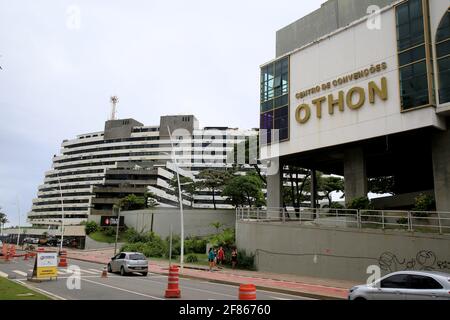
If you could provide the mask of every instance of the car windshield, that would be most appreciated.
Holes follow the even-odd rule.
[[[145,256],[141,254],[130,254],[130,260],[146,260]]]

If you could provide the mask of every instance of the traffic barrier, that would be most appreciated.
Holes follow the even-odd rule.
[[[5,261],[9,261],[9,255],[8,244],[4,244],[2,248],[2,251]]]
[[[9,252],[9,254],[10,258],[14,258],[16,255],[16,250],[15,245],[10,245]]]
[[[102,271],[101,277],[103,278],[107,278],[107,267],[105,266]]]
[[[24,261],[27,261],[28,259],[28,252],[26,252],[24,256]]]
[[[241,284],[239,288],[239,300],[256,300],[256,286],[252,284]]]
[[[61,250],[60,255],[59,264],[58,262],[58,267],[67,267],[68,265],[67,266],[67,261],[66,256],[67,258],[67,252],[65,250]]]
[[[167,291],[166,289],[165,296],[167,298],[180,298],[181,296],[181,292],[179,288],[179,270],[177,266],[171,266],[169,269],[168,284]]]

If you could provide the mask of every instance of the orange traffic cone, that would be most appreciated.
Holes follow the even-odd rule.
[[[168,287],[165,293],[165,297],[168,298],[180,298],[181,296],[181,292],[179,288],[179,270],[177,266],[171,266],[169,269],[168,283]]]
[[[255,285],[251,284],[241,284],[239,288],[239,300],[256,300],[256,289]]]
[[[28,252],[26,252],[24,256],[24,261],[27,261],[28,259]]]
[[[66,258],[67,252],[64,250],[63,249],[60,253],[60,258],[58,266],[61,267],[67,267],[67,262]]]
[[[107,269],[106,265],[103,269],[101,276],[103,278],[107,278]]]

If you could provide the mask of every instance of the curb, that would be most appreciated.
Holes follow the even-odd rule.
[[[346,298],[343,298],[332,296],[323,295],[306,292],[295,291],[291,290],[272,287],[263,286],[257,285],[256,288],[261,290],[273,292],[289,294],[289,295],[298,296],[315,299],[328,300],[346,300]],[[180,279],[181,278],[201,280],[213,283],[232,285],[233,286],[239,287],[240,283],[230,281],[210,279],[197,276],[179,274]],[[82,261],[87,262],[101,264],[103,265],[108,264],[102,262],[89,260],[85,258],[76,258],[68,257],[69,259]],[[156,271],[151,273],[157,274],[166,275],[169,273],[167,272],[160,272]]]

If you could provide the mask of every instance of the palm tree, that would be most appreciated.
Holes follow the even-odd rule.
[[[9,222],[9,220],[7,218],[6,214],[2,212],[1,211],[2,208],[0,206],[0,234],[3,234],[3,228],[5,224]]]

